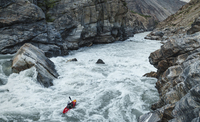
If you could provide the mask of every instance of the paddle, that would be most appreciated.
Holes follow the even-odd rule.
[[[72,101],[71,97],[69,95],[69,99]]]

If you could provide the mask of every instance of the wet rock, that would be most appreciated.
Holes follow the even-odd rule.
[[[1,0],[0,3],[0,7],[4,8],[5,7],[6,7],[11,4],[15,2],[15,0]]]
[[[75,58],[69,60],[65,63],[70,62],[74,62],[79,61]]]
[[[75,58],[70,61],[79,61]]]
[[[165,105],[165,106],[161,108],[156,110],[156,111],[145,114],[141,116],[140,115],[139,122],[162,122],[160,121],[165,122],[168,120],[172,119],[173,115],[172,117],[172,111],[174,107],[174,105],[169,104]]]
[[[102,59],[98,59],[96,63],[97,64],[105,64],[103,60]]]
[[[36,69],[38,73],[37,79],[39,83],[43,85],[44,87],[48,87],[53,85],[53,80],[59,76],[55,69],[55,67],[54,63],[47,58],[45,56],[42,50],[41,50],[34,46],[30,44],[26,43],[20,48],[16,54],[13,59],[12,68],[13,72],[18,73],[21,71],[22,71],[34,66]]]
[[[162,39],[158,36],[146,36],[145,39],[154,40],[160,40]]]
[[[152,70],[152,72],[144,74],[143,76],[148,77],[152,77],[157,78],[157,72],[153,72]]]
[[[2,70],[5,75],[8,76],[12,73],[12,67],[11,69],[12,63],[11,59],[10,61],[7,61],[2,64]]]
[[[154,112],[152,113],[148,113],[139,117],[139,122],[156,122],[161,121],[161,118],[160,118],[158,113]]]
[[[8,81],[6,77],[2,76],[1,75],[0,82],[0,86],[3,85],[5,85],[7,82]]]
[[[10,92],[9,91],[8,89],[2,89],[1,87],[0,92],[1,93],[6,92]]]
[[[163,35],[164,37],[164,32],[162,31],[154,31],[152,32],[148,35],[144,38],[146,39],[155,40],[162,40]]]

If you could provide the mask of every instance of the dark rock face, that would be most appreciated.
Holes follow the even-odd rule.
[[[199,103],[200,93],[199,95],[200,85],[200,76],[199,78],[200,70],[200,32],[196,32],[195,34],[183,36],[182,38],[178,37],[171,38],[158,50],[152,53],[149,58],[150,63],[157,68],[158,80],[156,84],[156,87],[158,91],[160,96],[160,100],[156,103],[152,105],[153,112],[145,115],[141,116],[141,121],[146,120],[143,118],[147,118],[150,120],[156,119],[156,121],[163,121],[178,122],[176,121],[186,122],[197,121],[199,118],[199,109],[200,111]]]
[[[2,8],[6,7],[11,4],[15,2],[15,0],[0,0],[0,8]]]
[[[43,54],[42,50],[41,50],[34,46],[30,44],[26,43],[20,48],[16,54],[13,59],[12,68],[13,72],[18,73],[21,71],[25,70],[31,67],[35,67],[38,74],[37,78],[38,82],[45,86],[43,87],[48,87],[53,85],[52,81],[59,76],[55,69],[55,67],[54,63],[49,60],[49,59],[45,57],[44,52]]]
[[[46,24],[45,18],[45,14],[43,13],[42,9],[37,6],[36,5],[24,0],[16,0],[11,2],[8,6],[4,8],[0,8],[0,14],[2,19],[0,19],[0,33],[1,31],[0,40],[1,41],[0,48],[0,52],[1,54],[14,53],[25,43],[29,42],[43,50],[47,56],[63,55],[67,52],[65,48],[62,48],[63,41],[60,34],[57,31],[54,27],[49,24]]]
[[[45,18],[45,16],[41,9],[37,6],[33,4],[31,4],[26,1],[19,1],[19,0],[14,3],[10,5],[5,8],[2,8],[0,12],[2,20],[1,18],[0,23],[0,28],[13,25],[19,23],[30,23],[41,20]],[[33,14],[30,14],[31,13]]]
[[[0,54],[14,53],[25,43],[30,43],[44,51],[46,56],[50,57],[54,56],[63,55],[67,55],[69,50],[73,50],[92,43],[109,43],[113,42],[117,40],[124,40],[128,38],[129,33],[126,29],[126,14],[128,10],[125,4],[125,0],[108,0],[104,1],[92,0],[87,1],[79,0],[74,1],[58,0],[47,1],[41,0],[0,0],[0,13],[1,17],[0,22]]]
[[[113,42],[117,40],[125,40],[127,37],[123,35],[126,35],[125,28],[125,18],[127,11],[128,13],[128,9],[124,3],[126,3],[122,0],[118,0],[96,1],[98,0],[85,1],[79,0],[72,2],[62,0],[59,2],[55,3],[55,6],[47,11],[47,14],[50,15],[50,19],[55,20],[53,23],[54,24],[56,29],[60,32],[64,40],[68,44],[70,49],[76,49],[80,47],[78,46],[83,46],[87,45],[91,43],[109,43]],[[67,9],[62,9],[64,8],[69,8]]]

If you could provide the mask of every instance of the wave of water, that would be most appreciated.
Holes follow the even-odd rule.
[[[0,121],[3,122],[79,122],[136,122],[139,116],[150,111],[150,105],[159,99],[155,86],[156,79],[150,78],[142,77],[145,73],[157,70],[149,64],[148,57],[151,53],[160,47],[160,42],[147,40],[143,39],[147,33],[143,33],[141,34],[137,34],[133,37],[123,42],[116,42],[111,44],[101,45],[94,45],[91,47],[85,47],[75,51],[70,52],[70,55],[63,57],[50,58],[54,63],[59,74],[59,78],[53,81],[55,85],[49,88],[44,88],[36,81],[37,73],[34,67],[33,68],[23,71],[18,74],[12,73],[8,78],[7,76],[8,81],[6,85],[0,86]],[[61,114],[69,99],[68,100],[69,95],[73,99],[77,99],[77,105],[75,109],[71,109],[67,114]],[[102,59],[106,64],[96,64],[97,59]],[[66,62],[73,58],[77,58],[78,62]]]

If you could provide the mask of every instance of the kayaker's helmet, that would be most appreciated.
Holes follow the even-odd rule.
[[[76,100],[73,100],[73,102],[76,102]]]

